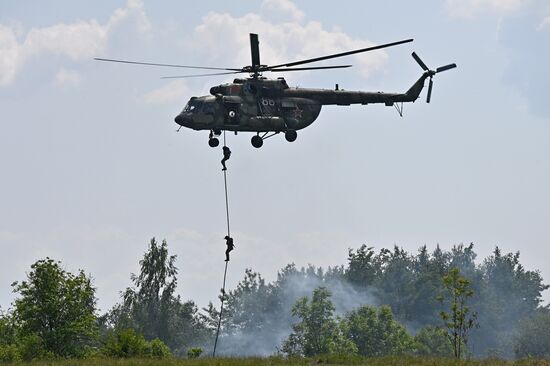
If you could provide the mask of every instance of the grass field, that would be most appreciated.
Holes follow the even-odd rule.
[[[392,357],[363,359],[359,358],[347,359],[328,357],[321,357],[305,359],[289,359],[274,357],[268,358],[207,358],[191,360],[185,359],[156,360],[148,359],[108,359],[102,358],[79,360],[35,361],[25,365],[64,366],[73,365],[78,366],[97,366],[101,365],[112,366],[159,366],[163,365],[172,366],[266,366],[291,365],[296,366],[323,365],[352,365],[385,366],[434,366],[438,365],[449,366],[453,365],[468,366],[503,366],[508,365],[535,366],[550,366],[550,359],[546,360],[529,359],[525,360],[509,361],[496,359],[474,360],[466,360],[458,361],[451,359],[423,358],[415,357]]]

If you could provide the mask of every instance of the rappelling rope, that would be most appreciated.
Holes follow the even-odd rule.
[[[222,291],[221,304],[219,318],[215,340],[213,352],[212,356],[215,357],[218,340],[221,324],[222,319],[225,296],[226,275],[229,261],[225,261],[225,266]],[[227,236],[231,238],[230,231],[229,206],[228,201],[227,178],[227,170],[223,170],[224,176],[225,200],[226,209],[227,231]],[[226,134],[224,129],[223,137],[224,139],[224,148],[226,145]]]

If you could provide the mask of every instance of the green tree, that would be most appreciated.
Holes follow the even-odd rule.
[[[474,287],[477,296],[473,299],[471,306],[478,311],[480,327],[472,332],[471,341],[477,349],[484,350],[484,355],[496,355],[502,357],[510,358],[514,356],[514,337],[521,320],[535,315],[543,300],[542,295],[543,291],[549,288],[544,283],[539,271],[528,271],[520,262],[520,252],[503,253],[497,246],[491,255],[484,259],[480,269],[483,274],[480,285]]]
[[[323,287],[319,287],[313,291],[311,302],[307,296],[300,299],[294,304],[292,311],[292,315],[299,318],[301,321],[293,326],[293,331],[289,337],[283,342],[282,350],[287,354],[309,356],[334,353],[345,354],[351,354],[356,353],[357,349],[354,344],[344,337],[342,328],[338,322],[334,317],[333,313],[335,309],[330,299],[331,295],[330,291]]]
[[[228,354],[245,354],[248,350],[253,349],[259,353],[269,353],[273,350],[264,346],[272,343],[273,332],[278,327],[276,314],[281,312],[271,291],[273,287],[267,285],[259,273],[246,268],[244,279],[238,283],[235,289],[226,293],[226,302],[222,321],[223,327],[223,341],[219,343],[221,353]],[[219,313],[215,313],[219,318]]]
[[[525,358],[529,357],[544,358],[550,358],[550,312],[546,309],[533,316],[522,320],[519,326],[518,333],[515,340],[514,350],[516,358]]]
[[[415,314],[411,305],[417,295],[414,288],[414,261],[410,254],[398,246],[394,246],[393,252],[387,249],[382,249],[375,260],[379,263],[380,270],[375,284],[376,288],[375,293],[381,303],[389,305],[396,317],[402,321],[411,321],[415,319]]]
[[[343,320],[345,324],[345,332],[344,336],[349,339],[356,345],[359,354],[369,357],[404,354],[412,352],[413,344],[413,338],[409,335],[404,327],[395,320],[392,312],[390,306],[382,306],[378,308],[365,305],[348,313]]]
[[[81,269],[76,275],[63,270],[60,263],[48,258],[38,261],[32,265],[26,281],[13,283],[14,292],[21,296],[15,300],[13,315],[19,343],[27,345],[29,357],[40,356],[43,352],[63,357],[80,356],[84,355],[86,346],[92,345],[97,338],[97,329],[95,312],[96,308],[95,290],[91,283],[91,279],[85,275]]]
[[[470,281],[461,275],[459,268],[453,268],[443,277],[443,281],[445,294],[438,297],[438,299],[442,304],[446,304],[450,307],[449,312],[441,311],[440,315],[447,330],[447,334],[452,345],[453,349],[453,353],[456,358],[461,358],[463,354],[464,348],[467,344],[469,330],[476,325],[476,313],[470,313],[470,309],[466,302],[474,293],[470,286]]]
[[[414,322],[423,325],[432,324],[436,324],[439,318],[437,311],[439,304],[433,294],[440,293],[443,286],[441,279],[447,270],[440,268],[446,266],[446,259],[441,255],[441,251],[438,246],[431,256],[425,245],[419,249],[418,254],[414,257],[412,268],[413,273],[412,294],[412,299],[404,306],[408,307],[407,313],[413,314]]]
[[[447,335],[447,331],[445,329],[437,327],[428,326],[421,329],[414,337],[416,352],[419,356],[453,357],[453,349]]]
[[[363,244],[360,248],[354,251],[351,249],[348,250],[348,265],[345,274],[346,279],[353,285],[358,288],[365,288],[369,286],[372,286],[378,274],[377,263],[374,262],[375,254],[373,247],[368,247]]]
[[[185,354],[187,347],[202,343],[209,333],[199,319],[198,310],[195,304],[191,301],[183,302],[180,297],[175,295],[178,269],[175,265],[176,255],[169,255],[167,243],[164,239],[161,244],[157,243],[156,239],[152,237],[148,249],[140,262],[140,275],[131,274],[131,279],[135,287],[126,289],[123,294],[123,300],[121,304],[117,304],[103,319],[104,323],[118,330],[134,329],[148,340],[159,339],[178,354]]]
[[[165,341],[169,339],[170,335],[170,320],[169,313],[177,284],[177,279],[176,277],[178,270],[175,265],[176,255],[169,256],[165,239],[160,245],[152,237],[148,250],[144,255],[143,259],[139,263],[141,268],[139,276],[132,274],[131,277],[136,289],[128,288],[124,295],[125,305],[132,310],[132,316],[139,330],[148,339],[160,338]]]

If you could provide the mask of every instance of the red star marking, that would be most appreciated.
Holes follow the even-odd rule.
[[[303,110],[299,109],[298,104],[294,110],[294,117],[297,118],[302,118],[302,114]]]
[[[241,89],[241,86],[239,85],[231,85],[230,90],[230,94],[239,94]]]

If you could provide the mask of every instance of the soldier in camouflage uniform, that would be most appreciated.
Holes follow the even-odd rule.
[[[231,155],[231,151],[227,146],[223,146],[223,158],[221,161],[222,167],[223,165],[222,171],[226,171],[227,169],[225,162],[229,159]]]

